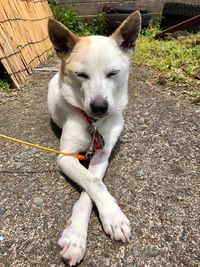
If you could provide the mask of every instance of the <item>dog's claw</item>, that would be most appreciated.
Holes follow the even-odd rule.
[[[64,261],[68,262],[69,266],[73,266],[80,262],[83,258],[86,250],[86,243],[87,231],[86,231],[82,229],[78,229],[77,225],[73,225],[72,221],[71,223],[63,232],[61,238],[60,238],[58,243],[61,247],[62,249],[60,253],[60,254]]]
[[[66,243],[66,245],[65,243],[60,253],[61,256],[65,253],[68,248],[70,244]]]
[[[113,201],[111,206],[105,205],[105,209],[103,211],[100,215],[101,220],[103,225],[104,231],[108,234],[109,234],[112,240],[114,239],[120,241],[122,241],[124,244],[127,240],[129,243],[131,231],[130,228],[130,224],[124,213],[121,210],[117,204]]]
[[[127,241],[128,243],[130,240],[130,233],[131,235],[130,230],[130,226],[127,226],[127,224],[125,224],[126,229],[125,229],[121,227],[121,231],[123,232],[125,238],[125,242],[124,243]]]

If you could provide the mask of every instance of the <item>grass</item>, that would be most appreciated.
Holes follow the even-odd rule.
[[[184,94],[188,96],[195,101],[200,101],[200,88],[199,90],[200,82],[198,79],[195,79],[195,74],[197,70],[200,66],[200,33],[194,34],[190,34],[187,36],[178,37],[177,39],[171,37],[164,40],[154,40],[155,35],[159,32],[159,27],[152,27],[150,23],[149,28],[142,31],[140,38],[139,38],[133,62],[137,64],[144,64],[155,68],[162,72],[166,77],[169,80],[175,83],[191,84],[195,89],[191,92],[184,92]]]

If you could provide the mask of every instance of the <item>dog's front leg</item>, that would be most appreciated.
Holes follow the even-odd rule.
[[[88,172],[85,168],[84,170],[86,177],[93,185],[93,186],[98,188],[103,191],[105,189],[105,200],[102,194],[103,201],[101,202],[103,206],[97,206],[99,210],[100,216],[105,232],[115,239],[124,241],[129,240],[130,232],[129,222],[118,206],[108,192],[104,185],[99,182],[103,179],[108,163],[108,159],[113,146],[117,140],[120,133],[122,129],[123,121],[119,127],[119,121],[117,120],[118,123],[112,127],[109,135],[105,136],[106,148],[104,151],[100,150],[96,151],[96,152],[91,161],[89,167],[90,174],[88,178]],[[89,219],[92,208],[92,202],[90,198],[87,193],[83,191],[81,194],[80,198],[76,203],[73,209],[72,215],[70,221],[71,224],[65,229],[59,241],[59,245],[64,248],[61,253],[64,258],[69,260],[71,265],[75,264],[83,258],[85,251],[86,240],[87,234],[87,230]],[[75,169],[77,174],[84,169],[81,165],[81,169]],[[100,187],[95,185],[100,183]],[[109,195],[109,199],[108,200],[107,195]],[[60,164],[58,165],[62,168]],[[84,188],[84,185],[81,186]]]
[[[75,264],[80,262],[83,258],[86,250],[86,242],[88,229],[88,225],[90,216],[92,209],[92,201],[91,199],[85,191],[82,191],[80,197],[73,207],[72,214],[67,226],[63,232],[61,237],[59,240],[58,244],[63,248],[61,252],[61,256],[66,260],[68,260],[70,265],[75,265]],[[98,158],[99,151],[94,155],[93,159]]]

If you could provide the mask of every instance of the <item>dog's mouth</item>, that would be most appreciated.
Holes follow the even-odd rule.
[[[91,122],[92,120],[95,121],[108,117],[107,116],[111,113],[107,112],[106,114],[98,115],[94,114],[91,112],[86,112],[84,111],[86,117],[87,117],[91,118]]]

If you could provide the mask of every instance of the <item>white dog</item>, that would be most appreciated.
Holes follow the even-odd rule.
[[[72,215],[67,227],[63,232],[58,244],[62,247],[61,256],[69,262],[70,266],[77,264],[83,259],[85,253],[88,224],[92,208],[94,202],[98,210],[99,214],[104,230],[112,239],[119,240],[123,242],[129,241],[130,233],[130,226],[129,221],[118,205],[116,201],[111,195],[102,181],[108,165],[108,160],[112,150],[123,128],[123,117],[122,112],[127,104],[127,85],[129,73],[129,68],[132,52],[139,34],[141,22],[140,14],[137,10],[129,16],[110,37],[96,36],[79,37],[73,33],[67,28],[57,21],[53,19],[49,20],[48,27],[50,39],[61,61],[61,67],[59,72],[52,79],[49,84],[48,99],[48,106],[52,119],[62,130],[62,134],[60,142],[60,149],[64,152],[77,154],[81,152],[87,152],[87,155],[91,158],[88,169],[81,165],[78,159],[72,156],[58,156],[58,164],[62,172],[84,189],[83,190],[79,199],[73,207]]]

